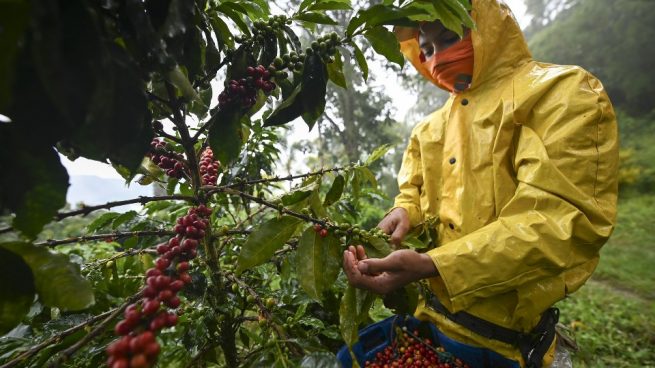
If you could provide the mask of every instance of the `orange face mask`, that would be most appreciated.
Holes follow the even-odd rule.
[[[434,82],[452,92],[458,93],[463,91],[471,86],[474,62],[474,57],[473,46],[470,32],[463,39],[445,50],[437,53],[428,61],[423,63],[424,67],[430,72]],[[421,54],[422,62],[425,55]]]

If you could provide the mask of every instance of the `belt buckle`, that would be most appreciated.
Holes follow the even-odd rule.
[[[532,356],[537,347],[541,345],[543,342],[547,334],[547,331],[544,331],[539,334],[539,338],[537,342],[530,345],[533,345],[527,355],[527,359],[529,361],[525,363],[527,364],[532,361]]]

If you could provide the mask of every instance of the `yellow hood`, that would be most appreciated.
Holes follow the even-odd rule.
[[[473,0],[471,15],[476,24],[476,29],[472,30],[472,38],[474,50],[474,71],[471,89],[475,88],[487,81],[509,73],[517,67],[531,60],[531,55],[528,49],[527,44],[518,24],[507,5],[496,0]],[[395,27],[394,31],[400,43],[401,51],[417,70],[422,75],[443,89],[446,89],[432,80],[429,72],[420,61],[420,50],[417,38],[418,29],[405,27]]]

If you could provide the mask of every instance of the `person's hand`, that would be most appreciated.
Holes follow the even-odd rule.
[[[415,281],[425,278],[434,277],[438,275],[435,265],[429,256],[409,249],[397,250],[391,253],[387,257],[379,259],[373,258],[367,258],[364,248],[360,245],[356,247],[352,246],[344,252],[343,263],[344,270],[349,281],[353,286],[371,291],[380,294],[386,294]]]
[[[398,247],[410,229],[410,222],[408,212],[403,208],[395,208],[384,217],[377,226],[379,228],[383,230],[386,234],[391,235],[391,242]]]

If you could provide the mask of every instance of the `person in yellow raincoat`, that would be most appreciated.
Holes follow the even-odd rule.
[[[392,242],[399,244],[410,229],[420,227],[433,234],[434,248],[424,253],[408,249],[396,250],[383,259],[367,259],[363,248],[351,248],[344,253],[344,269],[352,285],[384,294],[417,280],[427,279],[431,293],[421,301],[415,314],[420,319],[433,321],[444,334],[458,342],[491,350],[521,366],[548,366],[552,360],[555,343],[552,334],[541,334],[538,328],[552,305],[583,285],[598,264],[600,249],[612,232],[616,218],[618,153],[617,124],[611,103],[599,80],[580,67],[548,64],[533,60],[521,31],[507,6],[495,0],[473,0],[471,15],[477,26],[462,39],[436,22],[422,23],[420,29],[396,27],[395,31],[403,53],[423,76],[452,94],[443,106],[414,127],[398,176],[400,192],[392,209],[378,226],[391,236]],[[507,331],[532,338],[527,345],[501,336]],[[531,355],[534,345],[545,341],[538,363]]]

